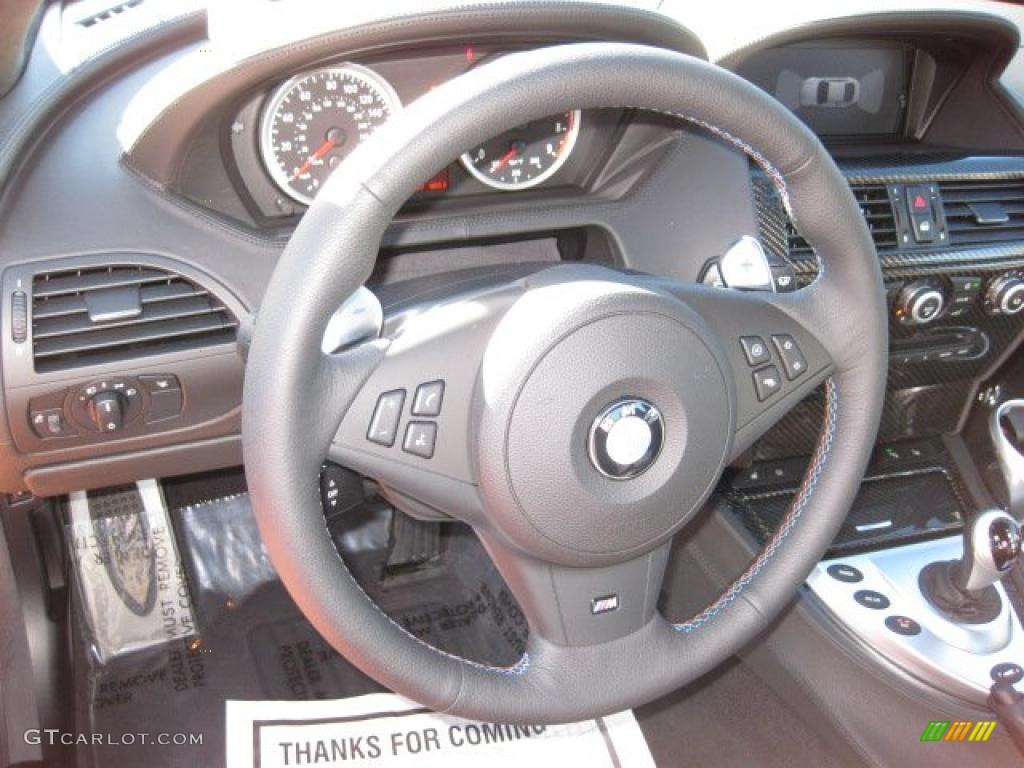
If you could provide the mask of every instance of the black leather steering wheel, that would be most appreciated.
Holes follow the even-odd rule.
[[[887,350],[885,297],[873,242],[845,181],[819,141],[781,105],[745,81],[706,62],[660,49],[590,42],[510,55],[465,74],[425,95],[359,147],[323,188],[286,247],[262,302],[246,371],[243,411],[244,457],[253,506],[271,560],[298,606],[335,649],[379,682],[438,711],[503,722],[567,722],[632,707],[673,690],[715,667],[748,641],[785,607],[835,535],[857,491],[876,435],[883,400]],[[397,333],[332,356],[320,350],[331,313],[370,276],[386,226],[416,187],[465,150],[512,126],[570,108],[632,107],[669,113],[701,126],[743,150],[765,170],[822,264],[814,284],[790,294],[725,291],[591,266],[556,266],[500,286],[465,290],[406,321]],[[409,504],[471,524],[514,592],[531,626],[527,652],[512,668],[491,667],[443,653],[408,634],[375,606],[349,574],[326,529],[318,487],[318,470],[326,456],[379,481]],[[800,490],[775,534],[745,572],[715,601],[684,623],[670,624],[655,609],[670,539],[702,507],[726,464],[822,381],[827,392],[824,430]],[[367,430],[381,394],[435,380],[447,384],[431,459],[402,451],[409,397],[395,446],[368,442]],[[805,356],[806,369],[765,400],[758,400],[739,338],[789,335]],[[630,423],[612,438],[617,421]]]

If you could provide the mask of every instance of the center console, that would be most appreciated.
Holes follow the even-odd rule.
[[[969,701],[984,704],[994,683],[1002,680],[1014,685],[1024,679],[1024,627],[1004,584],[991,584],[992,604],[978,621],[953,616],[937,605],[923,585],[922,577],[931,567],[960,562],[968,556],[961,536],[953,536],[828,559],[819,564],[808,579],[810,588],[849,632],[868,646],[925,683]]]
[[[1020,551],[1019,522],[1024,516],[1024,403],[1004,402],[997,385],[1000,370],[1024,339],[1024,164],[1017,160],[969,158],[934,162],[901,158],[890,167],[848,161],[844,169],[876,245],[889,303],[890,359],[885,406],[876,453],[846,521],[824,559],[809,576],[806,586],[835,628],[867,653],[931,689],[977,707],[997,710],[1001,722],[1017,722],[1024,698],[1013,688],[1024,681],[1024,601],[1017,578],[1009,577]],[[757,444],[725,484],[728,505],[747,531],[762,544],[778,526],[795,493],[821,429],[824,399],[821,394],[808,398]],[[770,260],[790,265],[800,287],[812,283],[819,266],[811,248],[787,218],[768,180],[755,176],[754,189],[762,242]],[[989,506],[965,481],[964,465],[983,461],[954,447],[978,402],[990,421],[987,438],[1006,487],[1009,513]]]

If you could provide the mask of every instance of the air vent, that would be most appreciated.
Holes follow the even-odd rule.
[[[866,185],[858,184],[850,186],[866,220],[877,250],[892,249],[898,247],[898,236],[896,223],[889,194],[885,185]],[[812,251],[806,240],[798,234],[792,224],[787,222],[787,235],[790,257],[798,259],[812,257]]]
[[[33,281],[32,318],[33,352],[36,371],[43,372],[122,360],[153,354],[181,351],[235,341],[237,320],[223,304],[204,289],[176,274],[152,267],[112,266],[36,274]]]
[[[940,183],[940,188],[951,246],[986,245],[1024,240],[1024,179],[1000,181],[961,181]]]
[[[76,4],[65,12],[70,15],[77,16],[73,22],[82,28],[88,28],[113,18],[125,12],[142,4],[145,0],[125,0],[121,2],[112,4],[106,1],[97,3],[85,0]]]

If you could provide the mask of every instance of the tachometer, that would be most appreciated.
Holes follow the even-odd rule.
[[[352,150],[392,116],[401,106],[398,97],[388,82],[368,68],[350,63],[298,75],[281,85],[270,98],[262,118],[261,153],[268,172],[280,189],[299,202],[309,205],[330,174]]]
[[[462,155],[461,162],[469,173],[484,184],[499,190],[518,190],[533,187],[545,181],[563,166],[574,146],[579,132],[581,115],[578,109],[525,124],[504,133]]]

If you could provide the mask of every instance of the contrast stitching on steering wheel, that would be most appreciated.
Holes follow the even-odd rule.
[[[731,584],[727,591],[691,619],[671,626],[677,631],[689,633],[706,624],[736,599],[769,562],[793,528],[810,501],[832,448],[838,413],[838,394],[835,382],[831,378],[826,381],[826,424],[819,441],[811,467],[795,499],[779,529],[747,570]]]

